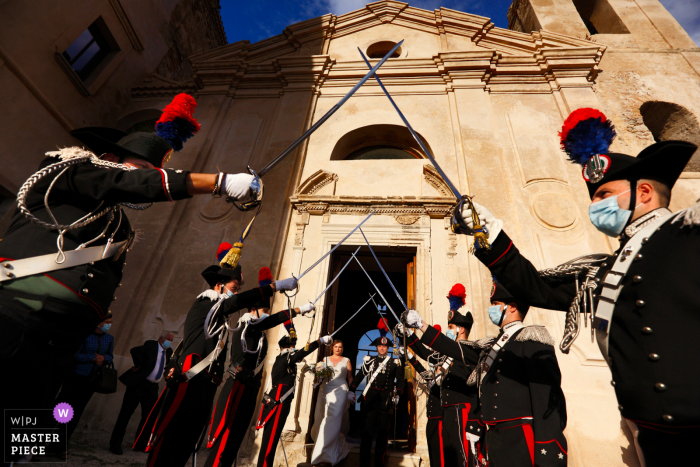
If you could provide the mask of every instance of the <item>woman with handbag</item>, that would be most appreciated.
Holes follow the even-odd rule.
[[[67,425],[67,440],[69,440],[79,421],[83,412],[94,392],[107,393],[109,389],[110,371],[106,368],[110,365],[113,372],[113,359],[114,337],[106,332],[111,328],[112,318],[111,313],[106,319],[99,323],[93,333],[87,337],[74,357],[74,365],[73,370],[65,382],[57,398],[55,403],[64,402],[70,404],[74,412],[74,416]],[[67,452],[56,453],[58,458],[63,460],[67,459]],[[116,391],[116,378],[114,384]]]

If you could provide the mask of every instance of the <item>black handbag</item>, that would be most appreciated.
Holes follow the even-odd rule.
[[[92,380],[92,387],[95,392],[102,394],[109,394],[117,392],[117,384],[118,378],[117,371],[114,367],[113,362],[100,366]]]

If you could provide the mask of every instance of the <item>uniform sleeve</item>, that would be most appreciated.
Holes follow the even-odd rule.
[[[526,341],[523,346],[523,355],[526,360],[533,418],[533,426],[535,446],[535,464],[545,467],[552,466],[559,466],[566,463],[567,449],[567,443],[563,433],[567,421],[565,397],[561,389],[561,375],[553,346],[530,341]]]
[[[296,364],[319,348],[319,341],[315,341],[309,344],[309,349],[307,350],[302,349],[297,351],[291,356],[289,360],[290,364]]]
[[[254,324],[253,323],[249,324],[249,327],[261,331],[267,330],[284,323],[294,318],[297,315],[293,309],[291,310],[282,310],[267,317],[261,321]]]
[[[442,354],[462,362],[468,365],[477,365],[480,351],[467,345],[461,344],[450,339],[439,332],[430,325],[419,341]]]
[[[547,309],[567,311],[576,293],[574,280],[546,280],[540,277],[536,269],[531,262],[521,255],[511,239],[505,233],[501,232],[489,251],[482,252],[477,254],[478,259],[491,271],[511,294],[519,299],[526,300],[533,306]]]
[[[413,356],[409,358],[409,362],[419,374],[420,374],[426,371],[425,367],[414,357],[416,356]]]
[[[350,390],[352,391],[356,390],[359,385],[366,376],[367,376],[368,372],[369,364],[371,360],[363,363],[360,368],[358,372],[354,376],[350,385]]]
[[[267,285],[267,286],[260,287],[236,294],[224,301],[222,305],[222,312],[224,315],[228,315],[239,310],[247,308],[253,305],[262,299],[271,297],[273,293],[271,286]]]
[[[112,169],[95,166],[89,163],[72,166],[62,176],[57,179],[52,191],[76,194],[82,197],[109,203],[125,202],[140,203],[181,200],[192,197],[187,193],[186,177],[189,172],[180,172],[170,169],[140,169],[132,170]]]
[[[410,336],[407,336],[406,343],[416,355],[422,359],[427,361],[428,357],[432,352],[428,350],[418,337],[416,333],[414,333]]]
[[[109,341],[107,348],[104,354],[105,362],[108,364],[113,362],[113,354],[114,342],[114,338],[112,337]]]

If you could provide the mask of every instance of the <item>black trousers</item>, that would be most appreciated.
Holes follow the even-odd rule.
[[[192,454],[208,422],[213,400],[217,386],[206,373],[202,372],[187,383],[172,384],[168,386],[156,404],[137,439],[134,448],[146,445],[149,456],[147,460],[147,467],[184,467]],[[182,371],[186,371],[197,363],[199,359],[189,355],[185,360]],[[148,426],[153,426],[153,430],[148,430]]]
[[[84,410],[94,393],[91,382],[92,376],[80,375],[73,373],[66,380],[59,394],[56,399],[55,403],[64,402],[70,404],[74,411],[74,415],[67,425],[67,439],[69,440],[77,427]]]
[[[261,385],[260,376],[249,379],[245,383],[231,378],[227,380],[217,402],[215,412],[222,413],[222,418],[213,417],[208,446],[211,448],[204,467],[231,467],[236,459],[238,452],[243,441],[255,412],[257,397]],[[222,412],[220,407],[224,407]]]
[[[431,467],[445,467],[444,460],[444,456],[442,444],[442,418],[429,418],[426,425],[426,433],[429,457]]]
[[[393,415],[393,404],[385,399],[387,397],[380,394],[371,395],[372,389],[367,394],[369,398],[362,401],[361,412],[363,423],[363,433],[361,438],[360,453],[360,464],[369,467],[371,460],[371,451],[373,439],[375,441],[375,467],[383,467],[387,448],[389,431]]]
[[[470,404],[463,403],[444,407],[442,421],[442,430],[443,452],[444,465],[452,467],[469,467],[476,464],[470,449],[469,443],[466,437],[466,428],[470,408]]]
[[[120,447],[123,441],[129,421],[138,406],[141,405],[141,418],[136,432],[137,436],[142,430],[146,421],[158,398],[158,384],[150,381],[145,381],[139,384],[127,386],[123,399],[121,408],[110,438],[110,446],[115,447]]]
[[[292,399],[287,399],[276,407],[274,412],[269,418],[263,429],[263,437],[257,464],[258,467],[275,467],[274,462],[276,451],[281,435],[284,426],[287,418],[290,412]],[[269,409],[263,406],[261,416],[261,420],[265,420],[270,413]]]
[[[100,319],[94,310],[73,303],[51,300],[44,300],[44,308],[34,311],[14,299],[11,292],[0,288],[0,366],[5,374],[12,375],[12,384],[5,385],[0,404],[0,409],[26,409],[53,408],[53,404],[66,376],[70,374],[74,364],[74,355],[91,332],[93,332]]]
[[[673,466],[692,465],[697,456],[697,449],[696,445],[700,436],[700,428],[686,429],[676,434],[671,434],[639,426],[638,442],[643,452],[646,467]]]
[[[485,436],[486,452],[489,467],[533,467],[535,458],[534,445],[534,436],[531,423],[527,421],[515,421],[511,422],[501,423],[494,426],[490,426]],[[566,465],[566,460],[562,460],[562,465]]]

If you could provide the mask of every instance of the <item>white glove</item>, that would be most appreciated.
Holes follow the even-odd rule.
[[[420,316],[417,311],[413,310],[409,310],[406,314],[405,320],[407,327],[412,328],[418,329],[422,328],[423,324],[422,318]]]
[[[329,345],[332,341],[332,337],[329,335],[325,336],[324,336],[319,339],[321,345]]]
[[[212,289],[208,289],[196,297],[199,298],[204,298],[202,297],[208,298],[212,301],[216,301],[220,299],[220,294]]]
[[[489,242],[494,242],[496,238],[501,231],[503,226],[502,220],[496,218],[484,207],[474,202],[473,203],[474,207],[478,216],[482,223],[482,225],[486,227],[488,234]],[[464,203],[461,216],[464,222],[473,234],[474,224],[472,218],[472,211],[468,204]]]
[[[356,401],[356,393],[353,391],[349,391],[347,397],[348,401],[352,402],[350,403],[355,403]]]
[[[398,333],[402,335],[405,334],[407,335],[405,336],[412,336],[414,332],[413,331],[412,329],[404,329],[404,327],[402,323],[399,323],[396,327],[398,331]]]
[[[301,316],[312,317],[315,315],[315,306],[313,303],[309,302],[305,304],[304,304],[299,307],[300,311]]]
[[[398,349],[400,355],[403,356],[405,355],[405,350],[403,346],[399,346]]]
[[[239,318],[239,323],[246,323],[252,320],[253,319],[253,315],[250,313],[245,313],[244,315]]]
[[[293,290],[297,288],[297,279],[293,277],[287,279],[275,281],[275,287],[277,291]]]
[[[223,188],[228,197],[236,200],[240,202],[245,202],[250,201],[256,197],[256,194],[251,185],[255,177],[253,175],[244,173],[238,174],[226,174],[222,182]]]

